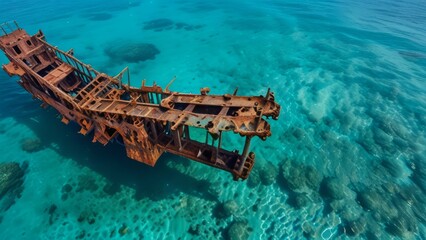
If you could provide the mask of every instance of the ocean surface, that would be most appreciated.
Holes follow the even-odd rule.
[[[142,80],[164,86],[176,75],[171,91],[198,93],[201,87],[210,86],[212,94],[232,93],[237,86],[241,95],[262,95],[270,87],[281,107],[281,115],[278,121],[270,120],[273,135],[264,142],[259,139],[254,139],[253,150],[256,154],[256,164],[249,180],[234,182],[230,174],[169,154],[164,154],[153,168],[127,158],[124,147],[114,143],[103,146],[78,133],[79,129],[75,124],[63,125],[54,108],[45,109],[16,83],[16,79],[0,71],[0,171],[14,170],[16,179],[10,184],[4,172],[0,172],[0,239],[426,239],[426,0],[377,1],[315,0],[212,1],[188,0],[129,1],[97,0],[56,1],[50,0],[1,0],[0,22],[15,20],[32,35],[41,28],[50,43],[64,50],[74,48],[75,56],[102,72],[114,75],[129,65],[132,86],[140,86]],[[158,51],[142,51],[137,47],[147,43]],[[239,145],[231,136],[225,144],[229,149]],[[8,63],[3,54],[0,63]]]

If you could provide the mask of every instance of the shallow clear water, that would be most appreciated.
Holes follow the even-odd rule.
[[[168,154],[161,157],[154,169],[126,158],[124,148],[117,144],[110,144],[104,147],[79,134],[77,125],[62,125],[54,109],[45,110],[11,78],[0,71],[0,92],[2,99],[0,106],[0,162],[28,163],[20,197],[9,196],[0,198],[0,239],[102,239],[111,238],[134,239],[208,239],[246,237],[253,239],[348,238],[391,239],[424,239],[426,235],[426,92],[426,1],[384,1],[194,1],[31,1],[2,0],[1,22],[15,19],[31,34],[42,28],[48,41],[64,50],[74,48],[76,57],[113,76],[126,66],[130,66],[133,86],[139,86],[142,79],[164,86],[176,75],[173,91],[198,92],[201,87],[210,86],[214,94],[231,93],[237,86],[241,95],[261,95],[271,88],[282,107],[280,120],[271,122],[273,134],[266,142],[256,139],[253,148],[258,159],[251,177],[246,182],[233,182],[229,174]],[[151,42],[160,52],[154,59],[143,61],[130,58],[111,58],[111,46]],[[23,147],[28,139],[39,139],[34,149],[25,151]],[[1,63],[7,63],[6,57],[0,56]],[[237,143],[230,138],[230,148]]]

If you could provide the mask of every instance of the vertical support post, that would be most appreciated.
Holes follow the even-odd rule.
[[[173,131],[173,136],[176,147],[177,145],[180,152],[182,149],[181,139],[180,132],[178,129]]]
[[[222,143],[222,131],[219,131],[219,138],[218,147],[220,150]]]
[[[208,145],[208,131],[206,131],[206,136],[205,145]]]
[[[128,83],[128,88],[130,88],[130,71],[128,67],[127,71]]]
[[[219,140],[216,150],[216,159],[218,159],[219,152],[221,148],[222,140],[222,131],[219,131]]]
[[[152,120],[148,120],[150,121],[151,130],[153,134],[153,136],[156,142],[157,140],[157,133],[154,122]]]
[[[2,31],[5,35],[8,35],[4,28],[2,27],[4,26],[0,26],[0,27]]]
[[[233,96],[236,96],[238,91],[238,86],[234,91]]]
[[[184,133],[184,125],[180,125],[177,129],[177,130],[179,133],[179,137],[180,137],[179,141],[182,142]],[[180,147],[183,149],[185,146],[185,145]]]
[[[251,140],[252,136],[247,136],[245,142],[244,149],[242,155],[242,162],[240,166],[238,171],[241,172],[242,168],[243,168],[247,158],[249,151]]]
[[[268,99],[270,94],[270,88],[268,88],[266,95],[266,97],[264,98]]]
[[[190,140],[189,126],[185,126],[185,131],[184,129],[185,133],[185,139]]]
[[[14,19],[14,23],[18,30],[20,30],[21,29],[15,20]]]

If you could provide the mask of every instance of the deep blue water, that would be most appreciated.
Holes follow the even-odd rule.
[[[168,154],[163,155],[154,169],[126,158],[124,148],[117,144],[110,144],[104,147],[77,133],[79,129],[74,125],[63,125],[53,109],[45,110],[11,78],[0,71],[0,143],[2,147],[0,162],[28,162],[20,197],[9,194],[0,198],[0,239],[104,239],[109,238],[132,239],[246,239],[298,239],[303,238],[326,239],[426,239],[426,197],[426,0],[405,1],[267,1],[97,1],[23,1],[1,0],[0,22],[15,20],[31,34],[42,28],[48,41],[64,50],[74,48],[75,56],[103,72],[114,75],[126,66],[130,66],[133,85],[139,86],[142,79],[164,86],[176,75],[177,79],[171,87],[173,91],[198,92],[201,87],[210,86],[214,94],[229,93],[239,86],[239,94],[250,95],[264,94],[269,86],[275,92],[276,100],[282,107],[280,120],[271,122],[273,135],[266,142],[256,139],[253,146],[257,159],[252,175],[245,182],[234,182],[229,174]],[[143,61],[131,54],[131,46],[140,43],[152,43],[159,51],[155,58]],[[35,140],[37,147],[34,151],[24,151],[23,146],[28,139]],[[230,137],[227,148],[236,145],[235,139]],[[112,50],[123,50],[123,56],[114,54]],[[7,63],[7,58],[0,56],[1,63]]]

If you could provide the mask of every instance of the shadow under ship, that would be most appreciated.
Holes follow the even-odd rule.
[[[265,121],[265,117],[279,118],[280,105],[275,102],[273,93],[268,90],[266,96],[237,96],[237,89],[233,94],[209,95],[209,88],[202,88],[200,94],[188,94],[169,91],[169,84],[164,90],[158,85],[146,86],[144,80],[140,88],[131,87],[128,67],[114,77],[101,73],[74,57],[73,50],[62,51],[46,42],[44,33],[40,30],[32,37],[15,22],[1,24],[0,47],[10,61],[1,67],[11,76],[18,76],[20,85],[35,97],[42,101],[42,107],[53,106],[62,116],[62,122],[67,124],[72,120],[81,126],[80,134],[85,135],[93,131],[93,141],[105,145],[114,139],[119,139],[124,145],[129,158],[153,166],[161,155],[165,151],[230,172],[235,180],[248,178],[255,161],[255,154],[249,150],[252,137],[257,136],[264,140],[271,135],[269,124]],[[246,138],[241,154],[236,150],[230,151],[222,148],[222,132],[232,132]],[[192,138],[192,131],[205,131],[205,139]],[[121,82],[127,74],[128,84]]]

